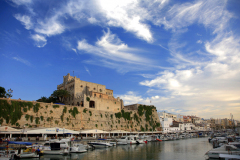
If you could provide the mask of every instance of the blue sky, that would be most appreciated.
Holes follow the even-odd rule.
[[[13,99],[35,100],[43,96],[49,96],[62,82],[63,76],[69,73],[83,80],[106,85],[107,89],[114,89],[114,97],[121,97],[124,101],[125,105],[134,103],[151,104],[155,105],[159,111],[164,110],[168,112],[185,115],[195,115],[205,118],[229,118],[231,112],[235,118],[240,120],[240,29],[239,10],[240,0],[197,0],[193,1],[165,0],[149,0],[145,1],[129,0],[76,0],[60,1],[50,0],[46,1],[38,0],[2,0],[0,4],[0,62],[1,71],[0,84],[7,89],[13,89]]]

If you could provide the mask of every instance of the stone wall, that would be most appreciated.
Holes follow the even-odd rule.
[[[21,128],[25,125],[26,128],[31,127],[60,127],[68,129],[76,130],[85,129],[99,129],[108,131],[111,130],[118,130],[118,129],[130,131],[139,131],[144,128],[146,131],[146,125],[149,131],[153,126],[154,130],[160,130],[160,122],[155,108],[152,109],[151,120],[146,121],[145,115],[139,116],[138,111],[119,110],[115,112],[111,111],[106,111],[76,106],[62,105],[58,105],[50,103],[46,103],[30,101],[26,101],[10,99],[0,98],[1,109],[5,108],[3,107],[3,101],[7,101],[9,105],[14,104],[18,104],[21,109],[21,118],[15,124],[11,124],[11,119],[8,124],[2,115],[0,118],[2,125],[8,125],[6,126],[16,127],[17,124]],[[34,106],[31,108],[27,106],[27,103]]]

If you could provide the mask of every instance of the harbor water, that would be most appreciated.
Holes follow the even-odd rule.
[[[212,145],[208,142],[208,138],[192,138],[190,139],[186,139],[171,141],[154,142],[150,142],[146,144],[132,145],[120,145],[108,148],[91,150],[85,153],[75,154],[71,154],[67,156],[63,156],[49,155],[40,157],[40,159],[49,160],[68,160],[72,159],[91,160],[104,160],[108,159],[121,160],[205,160],[206,158],[205,153],[211,149],[212,149]]]

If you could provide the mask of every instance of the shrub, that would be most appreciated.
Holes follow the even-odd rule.
[[[59,105],[53,105],[53,107],[54,109],[59,108]]]

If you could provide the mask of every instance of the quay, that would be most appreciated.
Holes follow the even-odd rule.
[[[67,137],[71,135],[76,137],[77,140],[83,139],[86,140],[90,140],[102,138],[118,138],[122,136],[135,135],[140,135],[138,136],[147,135],[161,135],[179,133],[177,134],[184,133],[195,133],[199,136],[204,135],[209,133],[209,131],[197,131],[179,132],[181,131],[164,133],[162,131],[158,131],[136,132],[120,130],[106,131],[97,129],[85,130],[76,131],[63,128],[54,127],[52,128],[37,128],[17,129],[6,126],[1,126],[0,129],[0,138],[4,140],[15,141],[27,141],[31,142],[44,141],[55,138],[56,139]]]

